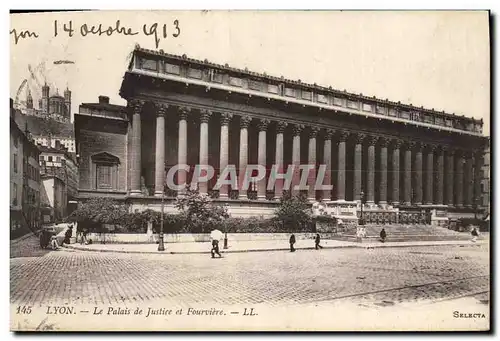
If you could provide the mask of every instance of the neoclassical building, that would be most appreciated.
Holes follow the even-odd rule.
[[[75,119],[75,132],[80,163],[80,196],[82,200],[96,195],[113,197],[127,201],[136,209],[150,208],[159,209],[166,173],[172,167],[178,164],[213,166],[216,174],[212,182],[199,185],[199,191],[208,193],[219,202],[227,205],[233,216],[248,216],[271,215],[282,193],[280,186],[270,192],[265,188],[273,164],[282,167],[304,164],[317,165],[311,174],[318,170],[320,165],[327,165],[323,184],[332,184],[332,190],[316,190],[311,186],[306,195],[312,201],[321,200],[336,208],[338,217],[359,212],[361,199],[368,219],[385,219],[395,212],[431,213],[440,216],[473,215],[480,203],[483,154],[487,141],[482,132],[482,120],[437,111],[294,80],[262,74],[213,63],[141,48],[137,46],[123,78],[120,94],[128,103],[126,107],[115,106],[108,103],[83,104]],[[239,172],[248,164],[258,164],[267,168],[266,178],[250,186],[247,190],[236,190],[226,185],[214,191],[217,175],[228,165],[236,165]],[[166,190],[166,210],[173,210],[173,201],[178,192]],[[176,183],[191,182],[191,172],[176,172]]]

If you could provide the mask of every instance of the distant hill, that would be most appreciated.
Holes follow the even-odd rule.
[[[34,116],[23,115],[20,111],[16,111],[15,120],[19,127],[24,131],[26,128],[26,123],[29,132],[33,135],[40,135],[45,136],[50,134],[54,136],[70,137],[74,137],[74,131],[72,123],[66,123]]]

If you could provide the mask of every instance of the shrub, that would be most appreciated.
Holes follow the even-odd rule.
[[[288,191],[284,192],[279,205],[275,212],[275,218],[279,221],[281,221],[284,229],[297,232],[311,229],[309,228],[312,221],[312,211],[305,195],[301,194],[293,197]]]
[[[213,204],[212,199],[207,195],[188,189],[184,196],[178,197],[175,206],[181,212],[179,217],[183,222],[188,231],[194,233],[205,233],[215,228],[219,228],[229,216],[226,207]]]

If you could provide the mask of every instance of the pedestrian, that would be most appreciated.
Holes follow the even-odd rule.
[[[51,246],[53,250],[57,250],[59,247],[57,240],[57,236],[56,235],[52,235],[51,240]]]
[[[320,239],[321,241],[320,235],[318,232],[315,239],[315,249],[317,250],[321,248],[321,249],[323,248],[320,244]]]
[[[382,242],[384,243],[386,238],[386,233],[385,228],[382,228],[381,232],[380,233],[380,237]]]
[[[472,238],[472,242],[476,242],[477,239],[479,234],[478,233],[476,229],[476,227],[473,227],[472,231],[471,232]]]
[[[87,228],[84,228],[82,232],[82,236],[81,243],[82,244],[88,245],[87,235],[88,231]]]
[[[73,234],[73,226],[71,225],[70,224],[65,233],[64,241],[63,239],[62,245],[66,244],[70,244],[70,240]]]
[[[296,241],[295,236],[296,235],[292,234],[289,241],[290,245],[290,252],[295,252],[295,250],[294,245]]]
[[[211,254],[212,258],[215,258],[215,254],[217,254],[219,257],[220,258],[222,257],[219,251],[219,241],[215,239],[212,240],[212,245]]]

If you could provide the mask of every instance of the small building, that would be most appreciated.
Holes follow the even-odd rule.
[[[21,129],[15,119],[15,112],[11,98],[10,108],[11,112],[10,119],[10,214],[11,238],[15,238],[40,227],[40,173],[38,160],[40,152],[31,135],[26,129]]]
[[[68,205],[67,188],[65,180],[62,176],[62,167],[56,170],[51,174],[48,173],[41,175],[42,186],[41,197],[42,220],[44,224],[51,223],[58,223],[68,214],[67,209]]]
[[[68,213],[66,207],[69,201],[76,201],[78,194],[78,166],[75,156],[66,149],[63,145],[56,143],[54,148],[45,146],[39,146],[40,152],[40,172],[43,179],[48,179],[51,177],[56,177],[64,183],[64,197],[66,201],[64,204],[63,217]]]

